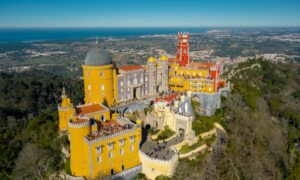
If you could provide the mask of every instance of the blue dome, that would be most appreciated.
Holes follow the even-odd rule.
[[[112,60],[110,53],[105,50],[100,48],[97,46],[88,51],[88,52],[85,58],[84,63],[86,65],[91,65],[95,66],[104,65],[112,64],[113,63]]]

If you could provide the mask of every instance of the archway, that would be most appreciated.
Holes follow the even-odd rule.
[[[122,117],[124,117],[125,113],[129,113],[132,114],[133,112],[131,108],[130,107],[126,107],[123,111],[122,113]]]
[[[147,130],[151,129],[151,125],[150,124],[146,124],[145,129]]]
[[[185,124],[181,122],[176,124],[178,125],[175,127],[177,127],[176,130],[180,137],[184,137],[186,130],[186,124]]]

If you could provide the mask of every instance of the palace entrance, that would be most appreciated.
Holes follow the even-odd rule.
[[[131,97],[134,99],[141,99],[141,95],[140,91],[141,93],[141,88],[139,87],[134,87],[133,86],[132,91]]]

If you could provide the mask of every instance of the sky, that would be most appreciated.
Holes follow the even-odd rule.
[[[184,27],[215,26],[300,26],[300,0],[0,0],[0,28],[11,28],[18,27],[25,28],[36,27],[40,28],[55,27]]]

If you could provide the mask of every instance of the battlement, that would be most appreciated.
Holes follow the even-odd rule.
[[[117,119],[116,121],[98,122],[99,131],[95,134],[91,134],[85,137],[85,141],[90,144],[92,144],[101,141],[119,136],[133,132],[137,129],[137,126],[135,124],[124,118],[120,119]]]
[[[69,124],[69,128],[80,128],[89,127],[90,125],[89,119],[87,118],[83,118],[81,119],[80,119],[76,121],[74,121],[70,120],[68,126]]]
[[[186,32],[178,32],[178,39],[182,40],[183,39],[189,39],[190,38],[190,34]]]

